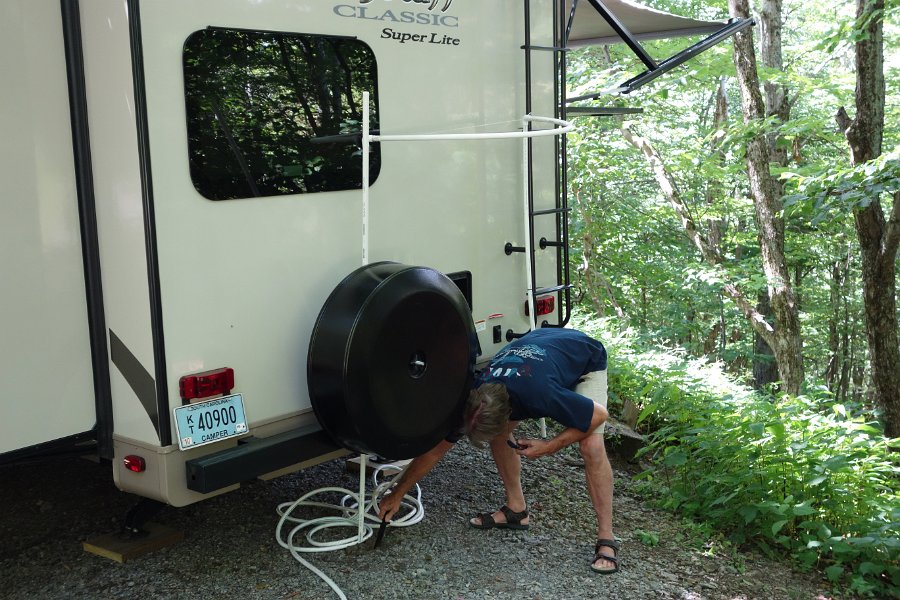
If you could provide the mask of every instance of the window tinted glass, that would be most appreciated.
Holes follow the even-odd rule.
[[[378,129],[376,62],[370,48],[359,40],[323,36],[217,29],[194,32],[185,42],[184,65],[190,169],[195,188],[206,198],[216,200],[353,189],[360,189],[362,177],[360,139],[363,91],[371,91],[371,129]],[[377,177],[381,156],[376,143],[371,152],[371,180]]]

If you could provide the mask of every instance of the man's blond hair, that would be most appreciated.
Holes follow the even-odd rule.
[[[488,383],[480,386],[472,390],[468,397],[465,414],[465,431],[474,446],[482,448],[495,437],[504,431],[511,413],[511,407],[507,390],[504,385],[497,383]]]

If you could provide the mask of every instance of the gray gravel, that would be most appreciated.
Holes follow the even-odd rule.
[[[495,508],[503,502],[502,489],[489,455],[462,442],[423,480],[426,519],[417,526],[389,531],[381,548],[373,552],[371,542],[348,550],[312,555],[311,560],[333,578],[351,599],[571,599],[615,597],[633,599],[812,599],[829,597],[827,585],[813,575],[792,573],[785,565],[752,554],[736,553],[703,539],[672,516],[649,509],[635,491],[623,464],[617,467],[616,532],[622,543],[623,572],[610,576],[594,576],[587,566],[593,543],[594,520],[583,482],[583,471],[572,464],[575,454],[570,452],[527,463],[522,474],[533,515],[529,532],[480,531],[466,527],[466,519],[476,511]],[[26,599],[115,598],[142,599],[197,598],[328,599],[336,596],[274,541],[276,506],[321,486],[356,487],[356,476],[346,472],[344,461],[334,461],[276,481],[251,483],[236,492],[182,509],[165,508],[156,521],[185,531],[185,541],[122,565],[84,552],[81,542],[116,529],[135,498],[114,489],[109,468],[81,459],[0,468],[0,598]]]

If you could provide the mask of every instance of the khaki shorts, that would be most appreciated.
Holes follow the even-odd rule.
[[[607,370],[588,373],[582,376],[581,381],[575,388],[574,391],[579,394],[591,399],[595,403],[607,408]],[[605,428],[605,422],[591,432],[593,434],[602,435]]]

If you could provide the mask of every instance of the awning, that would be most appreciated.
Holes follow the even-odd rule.
[[[568,16],[562,41],[566,47],[624,42],[645,66],[646,71],[628,80],[615,89],[568,99],[569,103],[582,100],[593,99],[610,92],[629,93],[633,91],[742,30],[753,25],[753,19],[732,19],[725,21],[703,21],[674,15],[646,7],[633,0],[564,0]],[[677,37],[703,34],[704,38],[668,59],[658,62],[644,49],[639,40]]]
[[[726,21],[704,21],[675,15],[647,7],[632,0],[603,0],[603,4],[631,33],[635,39],[645,40],[708,34],[717,31],[726,25]],[[573,25],[569,38],[570,46],[594,45],[619,43],[623,41],[621,37],[588,0],[578,0]],[[566,15],[570,15],[573,0],[566,0]]]

